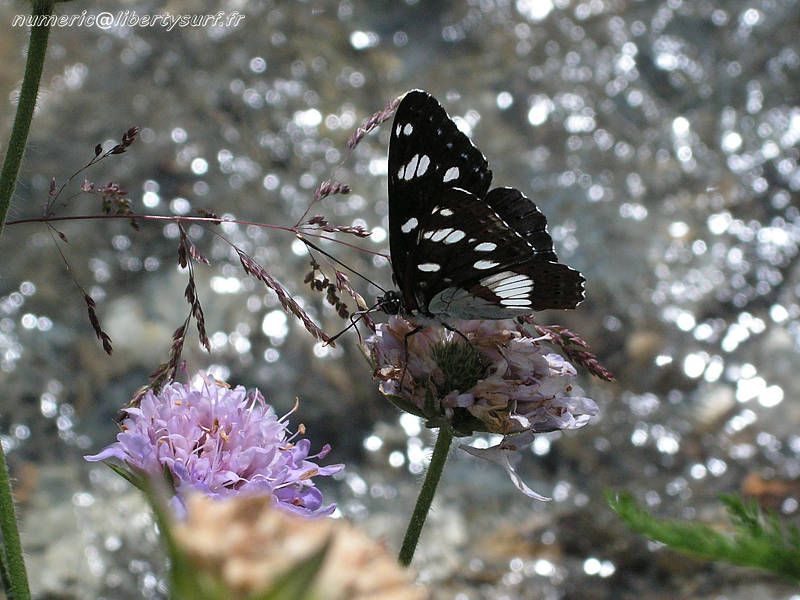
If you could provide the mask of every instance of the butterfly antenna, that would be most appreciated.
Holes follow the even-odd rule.
[[[368,314],[376,309],[381,303],[381,301],[379,301],[367,309],[354,312],[350,316],[350,324],[327,341],[325,345],[331,345],[337,339],[352,328],[356,326],[358,322]],[[356,330],[359,336],[359,340],[361,341],[361,336],[356,327]]]
[[[327,252],[321,249],[321,248],[304,237],[298,236],[298,237],[303,243],[324,255],[336,263],[364,280],[378,289],[385,294],[386,290],[382,287],[365,276],[347,265]]]

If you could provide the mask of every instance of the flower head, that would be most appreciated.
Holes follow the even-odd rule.
[[[366,341],[381,391],[402,408],[425,418],[431,427],[448,426],[458,435],[468,435],[478,431],[505,435],[502,443],[490,449],[469,449],[470,453],[498,462],[506,468],[519,489],[531,496],[541,498],[521,482],[514,471],[509,452],[529,443],[534,434],[583,427],[599,410],[591,399],[580,396],[580,389],[574,385],[575,368],[561,356],[546,349],[547,336],[535,336],[513,320],[467,321],[452,324],[455,332],[439,327],[426,327],[413,334],[413,326],[400,317],[391,317],[389,321],[377,326],[375,334]]]
[[[157,395],[151,391],[143,396],[139,406],[125,409],[126,415],[116,441],[98,454],[84,457],[91,462],[115,458],[123,462],[128,469],[154,477],[167,475],[175,493],[173,505],[182,513],[184,498],[193,490],[215,498],[236,495],[271,495],[279,506],[303,515],[327,515],[334,511],[334,505],[323,506],[321,493],[314,485],[312,477],[332,475],[340,471],[344,465],[320,466],[313,461],[324,458],[331,449],[327,444],[315,455],[310,455],[310,442],[289,433],[285,417],[279,419],[257,389],[249,393],[241,386],[233,388],[204,373],[199,373],[189,385],[175,382],[163,387]]]
[[[424,600],[430,597],[425,589],[414,584],[414,572],[402,568],[386,548],[343,520],[338,519],[312,520],[300,518],[275,509],[263,498],[240,497],[214,501],[200,495],[193,495],[188,501],[188,518],[173,529],[176,542],[194,566],[222,581],[233,597],[242,598],[262,594],[294,571],[305,577],[314,577],[307,596],[332,600]],[[328,542],[328,547],[320,571],[310,575],[303,563]]]

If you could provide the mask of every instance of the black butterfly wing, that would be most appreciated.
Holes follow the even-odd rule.
[[[409,233],[415,235],[415,242],[411,247],[403,279],[414,283],[407,293],[406,306],[440,319],[494,319],[507,318],[549,308],[567,309],[576,307],[583,298],[583,278],[578,271],[557,262],[552,240],[546,230],[546,219],[534,204],[517,190],[509,188],[495,188],[483,199],[465,190],[455,188],[444,191],[428,212],[422,215],[421,224]]]
[[[551,238],[547,231],[547,219],[534,203],[518,190],[509,187],[493,188],[484,199],[490,207],[513,231],[527,242],[539,260],[543,261],[558,262]]]
[[[485,157],[457,127],[436,99],[425,91],[415,90],[407,93],[397,108],[392,127],[389,150],[388,165],[390,249],[395,280],[404,295],[408,294],[404,277],[408,270],[409,253],[413,252],[421,222],[445,191],[457,187],[472,193],[478,197],[483,197],[489,189],[492,175]]]

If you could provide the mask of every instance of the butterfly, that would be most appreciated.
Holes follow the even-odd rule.
[[[544,214],[518,190],[508,187],[489,189],[492,177],[486,158],[459,129],[438,101],[425,91],[414,90],[407,93],[397,107],[392,127],[388,159],[389,233],[393,278],[398,290],[390,290],[379,299],[379,306],[386,313],[408,316],[419,322],[431,321],[446,324],[448,319],[499,319],[512,318],[545,309],[573,309],[584,299],[583,278],[578,271],[558,262]]]

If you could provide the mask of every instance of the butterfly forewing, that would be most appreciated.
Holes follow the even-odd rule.
[[[576,271],[558,262],[543,213],[519,191],[511,188],[498,188],[488,191],[492,176],[485,157],[456,126],[438,102],[426,92],[412,91],[405,96],[398,107],[392,128],[388,163],[389,187],[390,250],[394,276],[401,293],[403,308],[408,314],[443,319],[501,319],[548,308],[574,308],[583,298],[583,277]]]
[[[406,93],[397,109],[391,132],[388,163],[389,194],[390,249],[395,277],[399,281],[406,269],[407,255],[413,246],[419,221],[430,209],[444,190],[457,187],[467,190],[480,197],[485,196],[491,182],[491,172],[484,156],[458,128],[437,100],[425,92],[417,90]]]

